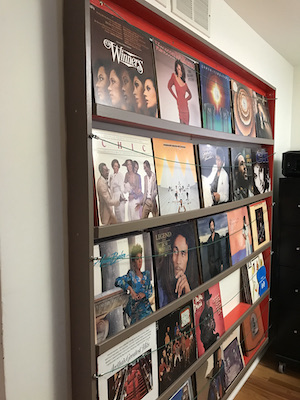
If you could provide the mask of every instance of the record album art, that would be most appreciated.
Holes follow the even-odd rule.
[[[132,235],[118,239],[104,241],[94,247],[95,257],[101,258],[95,264],[94,271],[95,293],[95,308],[97,343],[101,342],[113,335],[151,314],[155,309],[155,297],[151,242],[149,232],[137,235]]]
[[[227,216],[225,212],[211,216],[203,217],[197,220],[198,233],[200,245],[201,265],[201,272],[203,283],[230,267],[230,247]]]
[[[91,4],[91,50],[94,94],[95,103],[104,105],[145,115],[158,116],[158,106],[154,68],[153,51],[151,42],[147,34],[111,14],[107,13]]]
[[[254,105],[253,91],[248,87],[238,82],[231,78],[232,101],[233,103],[233,112],[234,118],[235,134],[248,137],[256,137]]]
[[[265,193],[271,191],[271,184],[269,164],[269,156],[267,150],[263,148],[257,149],[252,149],[252,155],[253,177],[253,190],[255,195]]]
[[[165,215],[175,213],[182,213],[200,208],[198,185],[193,144],[163,139],[153,138],[153,147],[155,162],[157,180],[161,215]]]
[[[156,70],[160,109],[161,118],[171,121],[178,122],[186,125],[201,126],[201,122],[196,67],[196,62],[182,53],[166,44],[155,39],[153,44],[154,48]]]
[[[272,132],[272,128],[270,118],[269,107],[267,98],[255,92],[253,92],[254,100],[255,114],[256,132],[256,136],[262,138],[272,139],[273,137]]]
[[[251,148],[232,147],[231,150],[232,179],[233,193],[233,201],[239,200],[250,197],[254,195],[253,177],[252,156]]]
[[[259,249],[263,246],[270,241],[270,237],[268,217],[268,213],[266,201],[262,201],[249,206],[251,225],[253,241],[253,247],[255,251]]]
[[[245,349],[245,354],[250,357],[257,349],[260,344],[261,344],[264,337],[264,329],[261,312],[259,304],[245,319],[242,323],[243,342],[243,346]]]
[[[195,398],[194,393],[192,382],[192,380],[190,377],[177,391],[170,399],[171,400],[192,400]]]
[[[239,342],[238,337],[235,337],[227,346],[228,340],[223,344],[223,349],[225,369],[225,380],[226,390],[230,386],[244,367],[244,362]],[[231,339],[233,335],[231,335],[230,338]]]
[[[93,133],[95,137],[93,140],[93,157],[95,184],[99,209],[100,225],[108,225],[157,216],[159,213],[156,178],[153,157],[151,139],[143,137],[136,136],[115,132],[93,129]]]
[[[223,132],[232,133],[231,116],[231,105],[230,82],[230,78],[226,75],[215,69],[203,63],[200,63],[200,77],[201,87],[202,109],[203,127],[205,128]]]
[[[215,146],[208,144],[199,144],[199,152],[201,171],[202,194],[203,198],[204,207],[207,207],[231,201],[232,197],[231,176],[230,159],[229,150],[227,147]]]

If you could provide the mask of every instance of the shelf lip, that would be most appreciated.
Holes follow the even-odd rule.
[[[134,234],[137,232],[141,232],[150,229],[181,222],[200,218],[228,211],[255,203],[273,196],[273,191],[268,192],[244,199],[230,202],[214,206],[186,212],[184,213],[173,214],[134,221],[130,221],[119,224],[94,227],[94,239],[95,241],[130,233]]]
[[[100,344],[96,344],[96,352],[97,356],[101,355],[113,347],[141,330],[151,324],[156,322],[178,308],[183,306],[197,296],[234,272],[239,269],[257,255],[271,247],[272,242],[270,241],[261,248],[221,273],[196,288],[189,293],[170,303],[162,308],[160,308],[149,316],[139,321],[133,325],[119,332],[115,335]],[[256,306],[266,294],[264,294],[253,304]],[[266,293],[269,293],[269,287]]]
[[[165,120],[160,118],[157,118],[119,109],[112,107],[93,103],[93,123],[98,121],[113,124],[132,127],[152,131],[164,132],[172,134],[177,134],[191,136],[206,139],[212,139],[216,140],[250,144],[257,144],[274,145],[274,139],[269,139],[254,137],[246,137],[230,133],[221,132],[200,127],[185,125],[175,122]]]

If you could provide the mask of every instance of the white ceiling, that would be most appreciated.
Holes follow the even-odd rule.
[[[300,66],[300,0],[225,0],[228,5],[250,26],[289,62],[295,66]]]

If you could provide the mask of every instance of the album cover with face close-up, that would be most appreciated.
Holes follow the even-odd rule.
[[[253,170],[252,155],[252,150],[249,148],[236,147],[232,147],[231,150],[232,179],[233,197],[233,201],[240,200],[250,197],[254,196]]]
[[[158,117],[158,105],[156,85],[152,44],[149,36],[144,32],[111,14],[104,11],[94,5],[90,5],[91,19],[91,47],[92,69],[94,96],[95,103],[154,117]]]

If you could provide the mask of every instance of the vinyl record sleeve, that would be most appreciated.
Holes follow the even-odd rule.
[[[269,165],[269,156],[265,148],[260,148],[258,149],[252,149],[252,157],[253,179],[253,183],[254,195],[269,192],[271,189],[271,183]]]
[[[240,328],[238,328],[226,339],[222,345],[223,351],[224,360],[225,376],[225,384],[226,390],[232,383],[244,367],[244,357],[243,359],[240,343]]]
[[[95,295],[95,306],[96,328],[97,338],[96,343],[100,343],[109,337],[151,314],[155,309],[155,297],[151,242],[149,232],[137,235],[132,235],[118,239],[104,241],[99,244],[94,246],[94,255],[101,259],[95,263],[94,269]],[[141,277],[136,273],[141,270]],[[132,289],[135,293],[129,293]]]
[[[97,357],[97,372],[100,376],[98,380],[98,400],[109,400],[114,399],[117,393],[119,399],[123,400],[131,397],[135,399],[154,400],[158,399],[158,381],[157,358],[156,325],[157,324],[153,323],[112,348],[101,355]]]
[[[258,250],[270,241],[270,237],[268,217],[268,212],[267,208],[266,201],[262,201],[249,206],[251,225],[253,241],[253,245],[254,251]]]
[[[202,195],[203,199],[204,207],[207,207],[224,203],[232,200],[232,184],[229,149],[227,147],[199,144],[199,153],[201,172]]]
[[[163,42],[155,39],[153,44],[154,48],[155,61],[161,118],[171,121],[178,122],[183,124],[201,127],[201,122],[197,73],[197,63],[189,57]]]
[[[255,351],[262,341],[264,336],[264,330],[260,306],[258,305],[245,319],[242,324],[243,342],[244,342],[245,354],[250,357]]]
[[[247,137],[256,137],[255,121],[254,104],[254,98],[252,89],[238,82],[231,78],[232,101],[233,105],[234,124],[235,128],[235,134]]]
[[[159,215],[159,211],[156,180],[151,139],[143,137],[108,131],[93,129],[92,132],[98,138],[93,138],[93,158],[95,182],[98,202],[100,221],[100,225],[107,225],[146,218]],[[104,172],[100,173],[101,166],[104,162],[106,168]],[[108,168],[107,179],[103,174]],[[151,178],[149,182],[148,171]]]
[[[162,307],[194,289],[199,285],[199,273],[195,226],[193,221],[189,221],[152,230],[152,236],[156,282],[158,308]]]
[[[256,136],[262,138],[272,139],[273,137],[272,132],[272,128],[270,118],[269,107],[267,98],[253,91],[254,101],[255,116],[256,132]]]
[[[192,302],[188,302],[185,306],[179,308],[169,314],[157,322],[158,329],[157,334],[158,356],[159,386],[159,393],[161,394],[190,366],[196,361],[196,346],[194,325],[193,310]]]
[[[193,301],[194,307],[194,317],[196,329],[196,333],[198,356],[199,357],[213,344],[222,336],[225,330],[224,323],[221,298],[219,284],[217,283],[203,293],[195,297]]]
[[[250,197],[254,196],[253,178],[252,153],[250,148],[232,147],[231,150],[232,181],[233,193],[233,201],[239,200]]]
[[[229,268],[230,266],[230,247],[228,227],[227,214],[225,213],[221,213],[201,218],[197,220],[198,233],[200,245],[201,265],[201,271],[202,281],[205,282],[210,279]]]
[[[202,113],[203,127],[209,129],[222,132],[232,133],[231,114],[231,103],[230,80],[228,76],[213,68],[203,63],[200,63],[200,77],[201,87],[202,109]]]
[[[158,116],[157,97],[152,44],[149,35],[124,21],[92,5],[90,6],[91,18],[91,49],[94,95],[95,103],[104,105],[145,115]]]
[[[233,210],[227,212],[228,223],[229,237],[231,251],[232,265],[234,265],[252,253],[253,250],[252,245],[252,239],[249,219],[247,207],[246,206]]]
[[[195,161],[194,147],[192,143],[181,142],[163,139],[153,138],[153,148],[155,160],[156,171],[161,215],[166,215],[174,213],[179,213],[194,210],[200,208],[199,191]]]
[[[181,387],[182,388],[178,389],[176,393],[171,397],[170,396],[170,400],[192,400],[195,398],[195,394],[193,388],[192,382],[190,377]]]
[[[261,253],[251,260],[247,265],[248,274],[250,290],[252,300],[252,304],[253,303],[260,298],[259,297],[268,289],[268,284],[266,276],[266,269],[264,263],[263,254]]]

